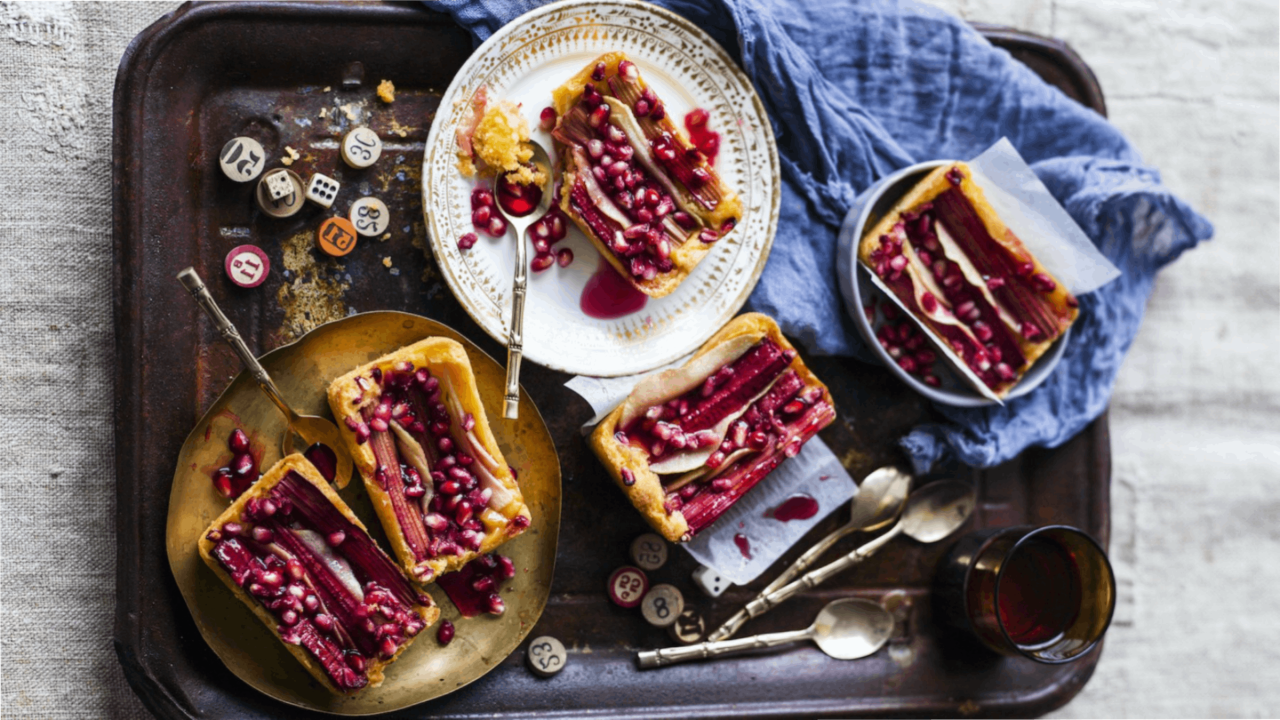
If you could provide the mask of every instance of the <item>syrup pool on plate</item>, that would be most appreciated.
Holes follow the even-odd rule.
[[[753,559],[751,551],[749,538],[740,532],[734,535],[733,540],[743,557],[749,560]]]
[[[638,311],[644,307],[648,298],[624,279],[602,256],[598,268],[584,286],[580,300],[580,309],[589,317],[606,320],[619,318]]]
[[[816,499],[806,494],[800,493],[791,496],[776,507],[768,510],[764,513],[764,517],[776,519],[781,522],[788,522],[794,520],[804,520],[813,517],[819,509],[819,504]]]

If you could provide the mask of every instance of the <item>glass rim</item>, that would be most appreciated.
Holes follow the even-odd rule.
[[[999,608],[1001,582],[1009,560],[1028,541],[1049,531],[1055,530],[1068,532],[1083,538],[1097,551],[1112,588],[1111,597],[1105,620],[1097,637],[1093,639],[1085,646],[1069,657],[1055,658],[1045,658],[1025,649],[1010,637],[999,612],[994,613],[997,626],[1002,638],[1022,656],[1039,663],[1056,665],[1072,662],[1092,650],[1101,642],[1113,619],[1116,603],[1115,593],[1116,583],[1113,569],[1106,551],[1096,539],[1081,529],[1065,525],[1046,525],[1032,528],[1015,541],[1006,554],[995,577],[993,589],[993,598],[995,606]],[[967,594],[968,577],[966,573],[965,585]],[[1005,531],[1016,529],[1008,527]],[[992,539],[1001,533],[997,532]]]

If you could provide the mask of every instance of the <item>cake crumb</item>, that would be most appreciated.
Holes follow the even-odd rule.
[[[392,266],[392,259],[389,255],[383,258],[382,263],[384,267],[391,268]]]
[[[321,108],[319,112],[319,118],[328,118],[329,116],[327,108]]]
[[[377,88],[378,97],[384,102],[389,104],[395,102],[395,87],[392,81],[384,79],[380,83]]]
[[[286,166],[290,166],[294,162],[300,158],[300,153],[291,147],[289,146],[285,146],[284,150],[287,156],[281,158],[281,163]]]
[[[491,173],[504,172],[515,172],[515,182],[522,184],[543,184],[545,177],[541,171],[528,165],[533,153],[528,144],[529,134],[528,125],[519,110],[519,105],[508,100],[489,106],[472,134],[471,145],[474,156],[481,161],[486,171]]]
[[[353,108],[352,104],[348,103],[340,106],[340,108],[346,116],[348,120],[354,122],[358,121],[358,117]]]
[[[326,86],[323,88],[323,92],[327,93],[331,91],[331,86]]]
[[[379,238],[380,242],[384,242],[391,238],[391,233],[387,232]]]

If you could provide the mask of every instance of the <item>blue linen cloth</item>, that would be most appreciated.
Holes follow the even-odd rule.
[[[1138,329],[1158,270],[1213,233],[1212,225],[1162,185],[1157,171],[1144,165],[1134,147],[1101,116],[1068,98],[1004,51],[993,47],[963,21],[937,9],[902,0],[656,0],[704,29],[734,56],[753,83],[773,123],[782,166],[781,216],[771,256],[747,307],[773,316],[788,335],[816,354],[850,355],[875,363],[845,311],[836,283],[836,233],[856,195],[879,178],[909,164],[932,159],[970,159],[1006,136],[1077,223],[1122,273],[1120,278],[1080,299],[1081,313],[1061,364],[1040,388],[1001,407],[971,409],[937,406],[948,422],[919,426],[901,441],[918,472],[924,472],[950,450],[958,461],[975,466],[995,466],[1033,445],[1054,447],[1069,439],[1105,410],[1121,363]],[[508,21],[545,3],[529,0],[447,0],[426,4],[449,12],[481,42]]]

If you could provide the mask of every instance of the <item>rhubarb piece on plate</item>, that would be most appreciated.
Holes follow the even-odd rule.
[[[644,378],[621,405],[605,417],[591,436],[591,446],[632,503],[652,526],[670,542],[687,541],[704,529],[787,458],[796,456],[805,442],[835,420],[835,409],[826,387],[808,370],[771,318],[751,312],[735,318],[705,344],[686,365]]]
[[[563,173],[560,194],[561,209],[575,222],[614,268],[640,291],[655,298],[672,293],[722,236],[730,231],[742,217],[742,203],[734,191],[725,184],[706,156],[675,123],[663,102],[641,77],[637,66],[622,53],[612,51],[590,62],[582,71],[553,92],[554,112],[558,117],[552,134]]]
[[[488,553],[529,526],[532,519],[515,479],[489,427],[467,354],[457,341],[433,336],[356,368],[333,382],[327,391],[330,405],[394,551],[409,575],[421,584],[458,569],[480,554]]]
[[[304,457],[295,453],[281,460],[217,519],[198,542],[201,557],[243,603],[247,604],[315,678],[335,694],[350,695],[382,683],[385,667],[395,661],[416,636],[436,621],[440,612],[429,596],[418,592],[391,557],[378,548],[359,519]]]
[[[936,168],[861,237],[858,258],[932,336],[936,345],[974,388],[1004,398],[1032,365],[1065,332],[1078,315],[1078,301],[1031,253],[995,213],[966,163],[958,162]],[[881,338],[881,342],[892,354],[893,338]]]

